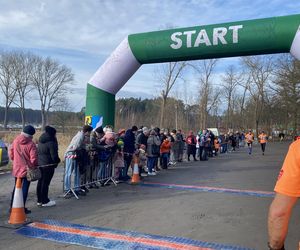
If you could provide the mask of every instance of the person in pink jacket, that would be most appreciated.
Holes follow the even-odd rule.
[[[35,133],[35,128],[30,125],[26,125],[20,135],[15,138],[9,150],[9,154],[10,158],[13,162],[12,174],[15,178],[15,183],[14,188],[12,194],[11,203],[10,207],[12,207],[16,182],[17,178],[21,178],[22,182],[22,188],[24,205],[25,213],[27,214],[32,212],[25,207],[26,202],[28,194],[30,183],[26,178],[27,170],[27,166],[30,168],[37,168],[38,162],[38,157],[37,148],[35,144],[32,140],[33,136]]]

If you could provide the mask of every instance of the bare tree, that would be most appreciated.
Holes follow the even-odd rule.
[[[279,58],[276,64],[277,68],[275,75],[276,77],[274,82],[275,84],[275,88],[271,88],[276,91],[277,98],[282,105],[281,106],[286,108],[286,114],[291,117],[292,122],[293,134],[296,135],[298,126],[299,109],[300,97],[300,63],[290,56],[284,55]]]
[[[62,133],[65,133],[65,130],[68,123],[69,117],[67,116],[67,112],[69,115],[72,110],[72,108],[70,104],[68,99],[65,97],[60,97],[62,98],[58,98],[55,106],[53,107],[54,111],[53,113],[52,111],[52,120],[51,118],[52,123],[62,128]]]
[[[236,89],[236,88],[241,82],[241,77],[236,71],[235,67],[231,64],[227,69],[223,77],[222,78],[222,83],[221,83],[223,95],[227,103],[226,125],[227,131],[229,128],[233,128],[233,124],[232,123],[233,119],[234,101],[234,96]]]
[[[25,125],[25,99],[30,91],[32,90],[31,79],[31,75],[34,57],[31,53],[19,52],[13,52],[12,54],[13,76],[14,83],[16,87],[16,99],[18,99],[12,102],[20,108],[21,117],[22,121],[22,127],[26,126]]]
[[[241,75],[242,76],[246,75],[246,77],[242,77],[241,80],[238,85],[241,89],[241,93],[237,98],[237,103],[236,101],[238,111],[239,123],[239,125],[240,129],[244,130],[245,129],[248,127],[248,120],[246,115],[245,114],[245,108],[247,100],[247,93],[249,92],[250,84],[250,77],[248,76],[242,72]]]
[[[159,82],[162,86],[161,97],[162,97],[161,110],[160,123],[160,127],[162,127],[166,124],[164,123],[165,115],[165,111],[167,103],[167,100],[169,96],[171,90],[174,86],[177,81],[182,77],[183,70],[186,66],[186,62],[170,62],[162,65],[161,69],[160,67],[160,72],[157,72],[156,77]]]
[[[255,105],[255,109],[254,114],[256,132],[258,137],[259,130],[258,132],[260,122],[263,117],[264,113],[264,109],[268,99],[266,89],[271,77],[273,72],[273,68],[272,57],[268,56],[252,56],[250,57],[246,57],[242,58],[242,60],[247,69],[251,80],[250,81],[254,84],[250,85],[249,91],[253,100]]]
[[[210,110],[217,104],[219,97],[219,91],[214,91],[213,86],[211,80],[213,72],[214,69],[217,63],[217,59],[211,59],[207,60],[204,60],[200,61],[196,64],[188,64],[193,67],[199,75],[199,91],[200,95],[199,98],[200,120],[200,128],[206,128],[208,124],[208,115]]]
[[[8,117],[8,113],[10,106],[12,103],[15,97],[17,89],[14,83],[13,78],[13,69],[12,54],[7,52],[6,53],[2,53],[0,59],[0,87],[4,96],[5,100],[5,106],[4,121],[3,123],[5,131],[7,129]]]
[[[34,67],[31,75],[33,84],[37,90],[39,95],[39,99],[41,104],[42,128],[43,129],[47,123],[47,115],[49,111],[57,101],[60,101],[63,96],[67,93],[68,89],[68,85],[73,82],[74,76],[70,69],[63,65],[61,65],[56,61],[50,58],[44,59],[40,57],[34,57]]]

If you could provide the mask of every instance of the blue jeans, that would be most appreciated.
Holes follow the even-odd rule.
[[[147,160],[147,164],[148,172],[151,173],[152,173],[152,169],[154,169],[155,165],[155,163],[156,157],[148,157]]]
[[[227,151],[227,143],[223,143],[225,144],[222,144],[222,153],[226,153]]]
[[[72,158],[66,158],[65,161],[65,167],[64,186],[64,191],[69,191],[71,188],[71,179],[72,173],[74,170],[74,188],[75,190],[79,190],[80,188],[80,177],[79,168],[76,159]]]
[[[100,180],[105,180],[106,174],[106,168],[107,162],[99,162],[99,170],[97,174],[97,179]]]
[[[162,156],[162,167],[163,169],[167,169],[168,168],[169,158],[169,153],[162,153],[161,158]]]
[[[252,143],[247,143],[248,147],[248,153],[251,154],[252,152]]]
[[[30,183],[27,179],[28,178],[24,177],[22,179],[21,177],[22,185],[22,190],[24,206],[25,208],[25,204],[27,199]],[[15,183],[11,198],[11,202],[10,207],[12,207],[14,196],[15,189],[17,180],[17,177],[15,177]]]

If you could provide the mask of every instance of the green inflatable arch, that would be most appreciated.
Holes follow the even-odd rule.
[[[215,58],[254,55],[280,53],[285,53],[290,52],[295,58],[300,59],[300,14],[295,15],[269,18],[193,27],[173,29],[160,31],[128,35],[120,44],[93,76],[87,84],[86,107],[86,124],[90,124],[95,128],[101,125],[114,125],[115,107],[115,95],[137,70],[142,64]]]

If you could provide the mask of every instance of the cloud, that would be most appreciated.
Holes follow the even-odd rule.
[[[25,27],[33,23],[34,21],[32,17],[26,13],[22,11],[17,10],[13,10],[3,14],[4,15],[0,16],[0,28],[2,29],[8,27],[6,26],[15,27]]]
[[[184,27],[264,17],[271,15],[281,14],[285,9],[286,15],[290,12],[295,13],[300,4],[296,2],[292,4],[277,0],[270,3],[260,0],[256,0],[246,3],[240,0],[225,1],[215,0],[198,1],[194,0],[186,1],[173,1],[169,0],[161,1],[156,0],[148,1],[142,1],[120,0],[116,1],[106,0],[96,1],[92,0],[78,1],[67,0],[57,1],[48,0],[41,2],[37,0],[29,0],[22,2],[2,0],[0,14],[0,43],[8,43],[12,45],[26,47],[54,48],[75,50],[107,56],[128,34],[152,31],[174,27]]]
[[[75,74],[77,88],[84,88],[87,82],[98,68],[125,37],[129,34],[167,29],[171,27],[187,27],[220,23],[282,15],[296,14],[300,8],[300,1],[272,0],[273,1],[257,0],[248,1],[240,0],[223,1],[219,0],[187,0],[183,1],[163,0],[140,1],[124,0],[113,1],[109,0],[86,0],[82,1],[66,0],[57,1],[49,0],[30,0],[24,1],[10,0],[0,0],[0,48],[13,48],[26,49],[43,56],[50,56],[72,68]],[[153,72],[154,66],[143,66],[128,82],[122,90],[134,92],[138,91],[158,94],[157,82],[153,80]],[[227,61],[223,58],[219,63],[226,65]],[[76,95],[84,96],[82,92]]]

